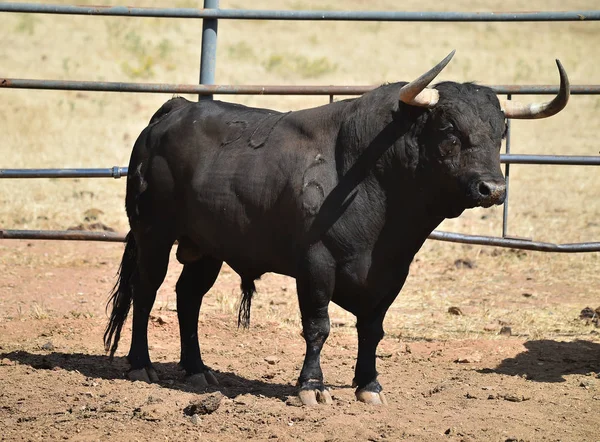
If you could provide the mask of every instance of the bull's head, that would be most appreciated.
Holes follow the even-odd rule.
[[[499,101],[495,94],[490,88],[470,83],[458,83],[448,82],[437,84],[435,90],[426,86],[440,73],[454,55],[454,51],[435,67],[414,81],[403,86],[400,92],[400,101],[410,105],[428,108],[428,113],[418,140],[421,162],[426,164],[425,170],[438,189],[439,195],[444,201],[438,201],[435,207],[444,209],[442,215],[447,217],[458,216],[464,209],[478,206],[487,207],[504,202],[506,188],[500,165],[500,147],[505,131],[507,118],[536,119],[552,116],[564,108],[568,101],[570,92],[568,78],[560,62],[556,60],[560,75],[560,91],[552,101],[545,103],[524,104],[506,100]]]

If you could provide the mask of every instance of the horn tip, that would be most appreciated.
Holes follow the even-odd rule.
[[[566,71],[563,66],[559,59],[555,59],[558,68],[560,77],[561,79],[561,83],[564,83],[564,85],[567,90],[567,95],[570,91],[570,84]]]

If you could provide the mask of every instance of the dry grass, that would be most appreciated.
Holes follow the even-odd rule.
[[[412,79],[456,47],[458,54],[439,80],[472,81],[493,84],[556,84],[557,76],[554,59],[560,57],[574,84],[600,84],[600,66],[593,54],[600,45],[600,23],[341,23],[220,21],[216,82],[225,84],[371,84]],[[490,249],[429,242],[420,253],[412,272],[452,272],[453,287],[439,287],[435,276],[420,275],[431,285],[413,287],[409,278],[400,306],[390,320],[398,335],[413,337],[447,337],[479,335],[482,324],[503,320],[517,325],[528,336],[551,332],[557,316],[571,317],[583,298],[596,296],[600,283],[598,254],[564,256],[529,253],[520,258],[506,251],[492,257]],[[10,14],[0,14],[2,77],[196,83],[199,68],[200,22],[193,20],[118,18]],[[1,90],[0,126],[2,155],[0,167],[107,167],[127,164],[132,144],[152,114],[168,97],[163,95],[11,90]],[[514,166],[511,171],[509,234],[554,242],[600,241],[600,172],[595,167]],[[122,232],[128,229],[123,208],[124,180],[4,180],[0,192],[0,227],[20,229],[64,229],[80,223],[89,208],[103,209],[100,221]],[[598,155],[600,96],[574,96],[566,111],[548,120],[513,122],[513,153]],[[529,312],[517,303],[502,310],[494,307],[494,292],[514,289],[515,278],[529,285],[534,277],[537,295],[563,306],[559,313]],[[253,8],[290,9],[398,9],[398,3],[390,0],[333,2],[260,0],[252,3]],[[469,233],[499,234],[501,223],[501,208],[469,211],[458,219],[445,222],[441,228]],[[286,110],[324,104],[326,97],[233,97],[218,97],[242,103]],[[496,2],[459,0],[447,3],[412,0],[401,4],[406,10],[496,11]],[[592,0],[523,3],[512,0],[502,3],[504,11],[594,9],[598,5]],[[427,317],[427,310],[444,311],[463,290],[473,293],[474,315],[451,319]],[[259,316],[297,321],[296,306],[264,305],[257,303]],[[457,256],[475,258],[479,266],[473,271],[447,269]],[[238,292],[218,294],[221,311],[235,311]],[[475,293],[469,272],[479,272],[490,279]],[[556,285],[578,288],[568,299],[556,299]],[[152,0],[127,4],[150,6],[173,6],[173,2]],[[200,7],[201,0],[178,1],[175,6]],[[247,7],[246,3],[222,0],[222,7]],[[338,321],[353,321],[345,312],[333,310]],[[525,101],[547,97],[520,97]],[[73,3],[67,0],[57,0],[53,3]]]

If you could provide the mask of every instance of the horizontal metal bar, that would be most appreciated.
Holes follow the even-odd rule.
[[[51,5],[9,2],[0,4],[0,12],[18,12],[81,15],[111,16],[179,18],[196,18],[270,20],[305,20],[328,21],[383,21],[438,22],[442,21],[453,22],[463,22],[467,21],[484,22],[580,21],[600,20],[600,11],[589,10],[556,12],[418,12],[396,11],[330,11],[258,10],[230,9],[159,8],[152,8],[113,6],[93,6]]]
[[[117,179],[126,176],[128,168],[115,166],[111,168],[85,169],[78,168],[76,169],[0,169],[0,178],[99,178],[108,177]]]
[[[596,166],[600,165],[600,156],[580,156],[558,155],[539,155],[517,154],[501,154],[500,159],[502,163],[511,164],[524,164],[547,165],[592,165]]]
[[[87,241],[120,242],[125,242],[125,235],[113,232],[76,231],[76,230],[59,231],[43,230],[0,230],[0,239],[22,239],[45,240],[64,240]]]
[[[51,90],[92,91],[113,92],[156,93],[210,95],[214,94],[231,95],[359,95],[378,87],[374,85],[368,86],[334,86],[318,85],[300,86],[278,85],[207,85],[185,84],[147,83],[84,81],[0,78],[0,88]],[[492,85],[490,86],[497,94],[548,95],[556,95],[560,87],[553,85]],[[571,95],[600,95],[600,85],[571,85]]]
[[[503,247],[544,252],[578,253],[585,252],[600,252],[600,242],[593,242],[569,244],[556,244],[515,239],[461,234],[441,231],[434,231],[429,235],[429,239],[450,242],[489,246]],[[0,230],[0,239],[21,239],[44,240],[65,240],[88,241],[125,242],[125,235],[113,232],[66,231],[24,230]]]
[[[546,252],[574,253],[589,252],[600,252],[600,242],[575,243],[571,244],[557,244],[542,242],[537,242],[518,239],[493,237],[488,236],[468,235],[442,231],[434,231],[429,235],[429,239],[450,242],[489,246],[505,247],[526,250]]]
[[[84,169],[0,169],[0,179],[3,178],[118,178],[125,177],[128,172],[128,167],[121,167],[115,166],[111,168]],[[501,154],[501,163],[539,165],[589,165],[600,166],[600,156],[579,156],[557,155],[549,155]]]

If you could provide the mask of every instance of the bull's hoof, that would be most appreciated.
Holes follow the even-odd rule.
[[[387,405],[387,401],[382,391],[378,392],[369,391],[365,390],[358,390],[355,394],[358,401],[371,405]]]
[[[333,402],[331,395],[328,389],[324,387],[322,381],[309,381],[302,384],[299,391],[298,396],[303,405],[310,406],[321,404],[331,405]]]
[[[325,389],[323,391],[316,389],[318,390],[302,390],[298,393],[299,398],[303,405],[310,406],[318,405],[320,403],[328,405],[331,405],[333,402],[331,395],[329,391]]]
[[[148,368],[134,369],[130,370],[127,374],[128,379],[135,381],[142,381],[148,383],[158,382],[159,378],[155,370],[151,367],[146,367]]]
[[[207,372],[193,374],[187,377],[186,376],[186,381],[193,385],[195,387],[200,389],[204,389],[210,385],[217,386],[220,384],[212,371],[205,371]]]
[[[376,379],[365,385],[357,389],[355,392],[356,397],[358,401],[371,405],[387,405],[387,401],[382,391],[382,387]],[[352,385],[353,387],[357,387],[357,382],[354,378]]]

